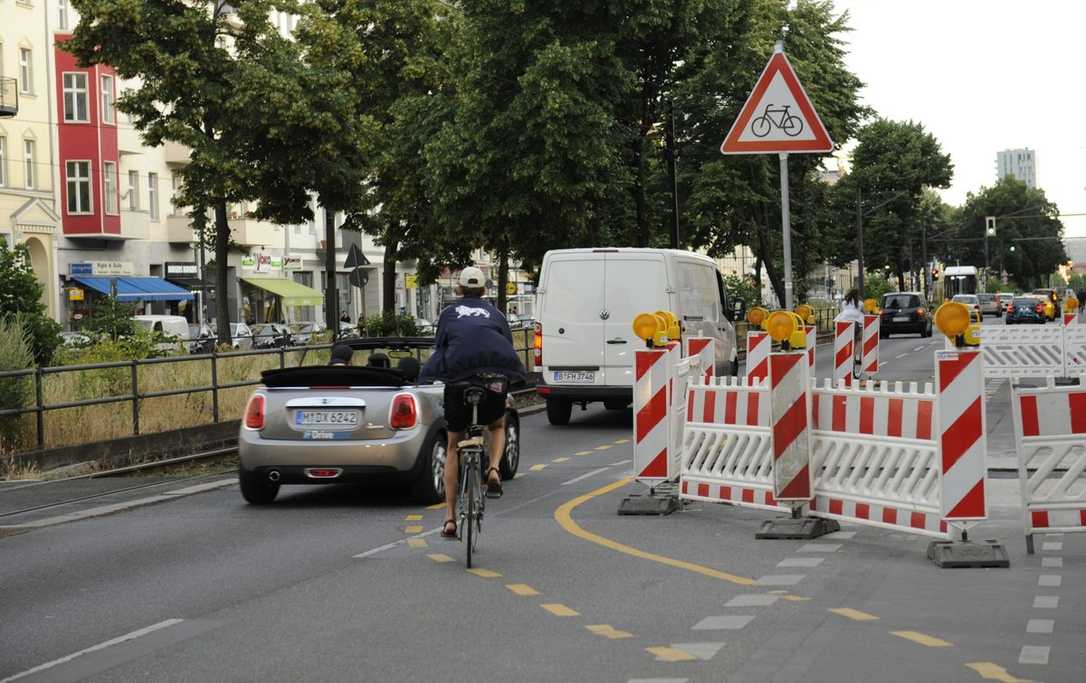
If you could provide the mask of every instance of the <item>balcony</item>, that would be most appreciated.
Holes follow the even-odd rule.
[[[17,82],[15,78],[0,78],[0,118],[7,118],[14,117],[18,112],[18,95]]]
[[[122,210],[121,215],[121,239],[134,239],[147,240],[149,235],[150,221],[149,213],[145,211],[140,211]]]
[[[272,247],[283,246],[284,241],[283,226],[247,217],[231,215],[229,219],[229,224],[231,228],[231,239],[239,245],[248,246],[267,246]]]
[[[190,156],[191,150],[187,146],[168,141],[164,143],[165,158],[166,164],[187,165],[190,161]]]
[[[168,215],[166,218],[166,239],[168,243],[182,244],[186,244],[190,243],[194,240],[194,236],[189,217],[182,213],[174,215]]]

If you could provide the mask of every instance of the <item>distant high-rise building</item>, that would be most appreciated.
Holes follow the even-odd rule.
[[[1037,188],[1036,167],[1036,152],[1028,148],[1003,150],[997,153],[997,179],[1000,180],[1008,176],[1012,176],[1021,181],[1031,188]]]

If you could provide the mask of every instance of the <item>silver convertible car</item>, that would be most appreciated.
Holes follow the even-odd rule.
[[[347,340],[354,352],[354,363],[349,367],[309,366],[263,371],[261,385],[250,395],[239,432],[239,479],[243,497],[251,504],[270,504],[276,497],[281,485],[380,482],[409,485],[414,499],[433,504],[444,499],[443,477],[446,455],[446,426],[443,417],[443,386],[417,384],[422,353],[433,348],[433,338],[369,338]],[[519,415],[510,401],[507,408],[505,457],[500,468],[502,480],[516,475],[520,452]]]

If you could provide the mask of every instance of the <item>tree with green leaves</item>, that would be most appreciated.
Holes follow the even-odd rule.
[[[42,302],[43,288],[33,270],[29,251],[25,244],[8,245],[5,239],[0,238],[0,319],[9,321],[17,319],[24,328],[35,360],[40,365],[48,365],[59,343],[60,325],[50,318],[46,305]]]
[[[173,141],[191,149],[190,163],[181,169],[182,188],[176,203],[214,212],[215,263],[226,264],[230,234],[227,212],[228,203],[273,198],[287,192],[295,198],[309,188],[264,183],[254,171],[277,148],[267,145],[269,128],[286,118],[310,115],[304,109],[305,102],[289,101],[291,72],[280,71],[292,44],[269,22],[272,10],[297,11],[293,0],[249,0],[230,4],[224,0],[173,0],[169,2],[133,2],[129,0],[71,0],[82,19],[64,48],[72,52],[82,65],[109,64],[124,79],[139,79],[140,85],[118,97],[117,108],[126,113],[149,147]],[[217,327],[220,343],[230,344],[227,268],[217,269]],[[310,149],[307,157],[293,156],[294,165],[320,157],[320,148]]]
[[[1043,190],[1030,187],[1009,175],[993,186],[968,195],[957,216],[955,229],[944,243],[947,263],[959,262],[980,267],[985,265],[985,234],[987,217],[995,217],[995,235],[987,238],[987,261],[994,272],[1006,271],[1014,280],[1025,287],[1047,286],[1048,276],[1067,260],[1063,242],[1063,227],[1056,204],[1048,200]]]

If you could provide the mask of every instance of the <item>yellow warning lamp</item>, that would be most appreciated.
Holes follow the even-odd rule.
[[[804,324],[813,324],[814,320],[813,316],[814,312],[813,308],[809,304],[803,303],[798,305],[794,308],[794,312],[800,317]]]
[[[1073,313],[1078,310],[1080,303],[1075,296],[1068,296],[1065,301],[1064,306],[1065,311],[1069,313]]]
[[[940,332],[960,347],[964,342],[962,336],[969,328],[971,315],[968,307],[960,302],[949,301],[941,305],[935,313],[935,325]]]
[[[803,349],[806,342],[806,335],[803,329],[803,321],[797,313],[781,310],[770,313],[764,326],[772,339],[791,349]]]
[[[661,345],[667,341],[667,320],[662,316],[656,313],[641,313],[636,316],[633,321],[632,326],[633,331],[636,336],[644,340],[650,348]]]
[[[981,329],[982,325],[978,322],[974,322],[969,325],[963,335],[963,338],[966,346],[971,346],[975,347],[981,345]]]
[[[866,313],[871,314],[876,314],[878,306],[876,298],[868,298],[864,300],[864,309]]]
[[[748,310],[746,318],[749,324],[754,327],[759,328],[762,326],[768,316],[768,312],[766,309],[759,306],[755,306]]]
[[[678,341],[681,337],[681,329],[678,318],[674,314],[669,311],[656,311],[655,314],[663,318],[665,322],[665,326],[664,331],[668,339]]]

